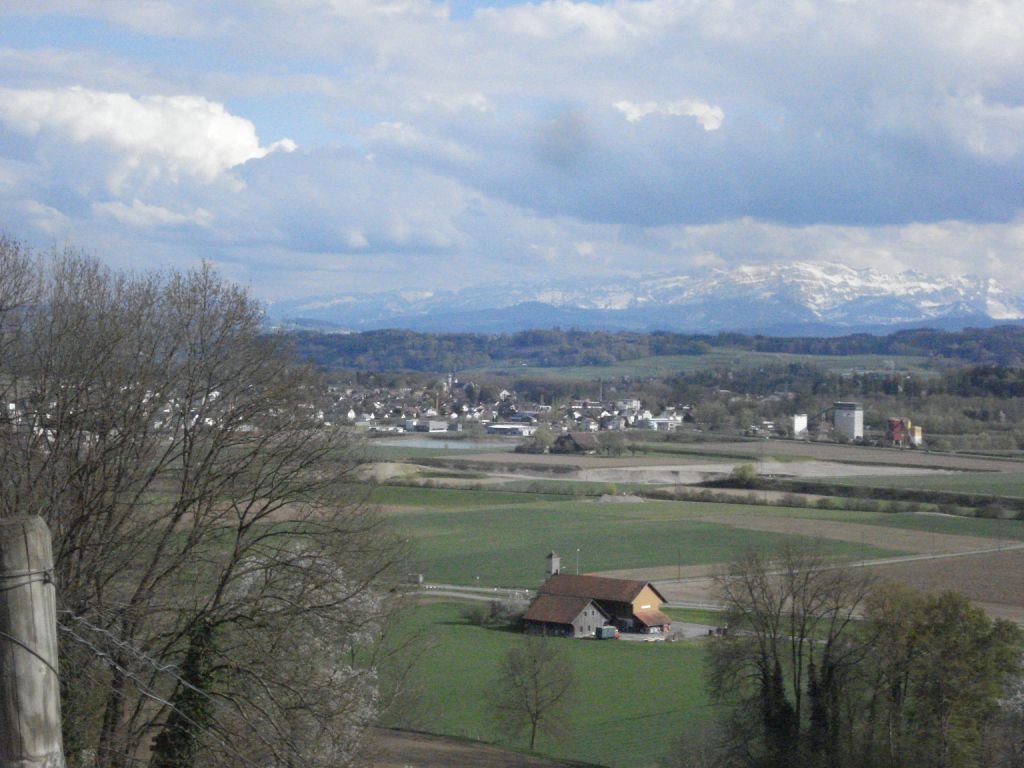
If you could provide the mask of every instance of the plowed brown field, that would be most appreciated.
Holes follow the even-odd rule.
[[[1024,623],[1024,549],[1003,551],[888,564],[873,568],[881,578],[905,584],[924,591],[938,591],[953,590],[963,594],[995,617],[1003,618],[1019,623]]]
[[[911,556],[890,561],[859,564],[868,567],[882,579],[900,582],[924,591],[954,590],[962,593],[994,616],[1024,624],[1024,544],[1011,540],[927,533],[911,530],[808,519],[751,515],[706,516],[707,521],[755,530],[857,542],[894,551],[916,553]],[[670,603],[697,604],[715,602],[714,576],[724,566],[712,565],[678,569],[672,566],[611,572],[606,575],[655,581],[658,588]]]
[[[368,768],[568,768],[575,764],[558,762],[516,752],[503,750],[489,745],[409,732],[380,729],[374,735],[374,742],[367,764]]]

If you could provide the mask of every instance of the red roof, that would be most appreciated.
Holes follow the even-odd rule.
[[[550,577],[541,588],[541,595],[557,595],[608,601],[630,603],[637,597],[644,588],[649,586],[661,601],[665,602],[664,596],[649,582],[637,580],[627,580],[585,575],[567,575],[560,574]]]
[[[532,603],[524,616],[524,620],[551,623],[570,624],[593,602],[590,598],[573,596],[551,595],[542,593]],[[595,607],[607,618],[607,614],[595,603]]]

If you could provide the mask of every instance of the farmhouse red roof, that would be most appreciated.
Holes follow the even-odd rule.
[[[542,593],[532,603],[524,616],[525,620],[530,621],[571,624],[592,601],[589,597],[584,597],[546,594]]]
[[[650,586],[660,600],[665,601],[664,596],[647,581],[617,579],[585,575],[567,575],[559,574],[549,578],[541,588],[541,593],[545,595],[557,595],[578,597],[599,600],[630,603],[645,587]]]

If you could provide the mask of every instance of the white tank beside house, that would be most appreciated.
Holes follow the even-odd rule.
[[[793,437],[797,439],[808,438],[808,415],[804,413],[802,414],[794,414],[792,424]]]
[[[837,438],[843,436],[851,440],[862,439],[864,434],[863,413],[863,407],[861,403],[849,402],[834,402],[833,407],[833,425]]]

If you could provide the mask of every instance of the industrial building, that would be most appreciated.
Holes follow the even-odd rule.
[[[888,418],[887,423],[886,444],[896,447],[920,447],[923,443],[923,431],[921,427],[912,425],[911,420],[904,418]]]
[[[853,402],[835,402],[832,407],[833,413],[833,429],[838,440],[841,436],[851,440],[862,440],[864,435],[864,416],[862,404]]]

